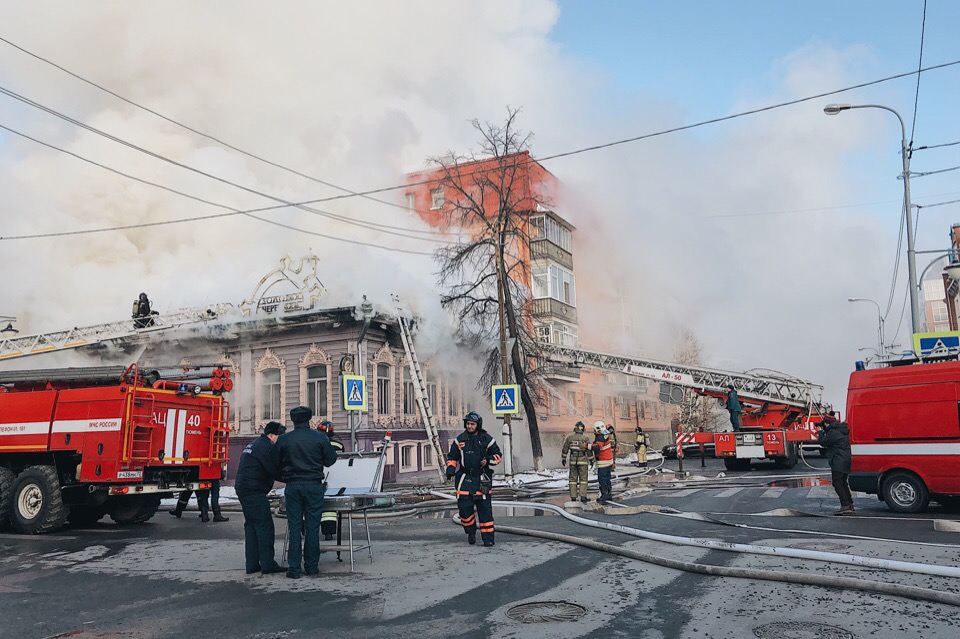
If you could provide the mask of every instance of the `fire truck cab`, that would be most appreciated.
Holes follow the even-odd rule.
[[[221,368],[213,369],[214,380],[190,381],[159,380],[139,373],[135,364],[125,369],[59,369],[0,373],[0,530],[8,526],[21,533],[34,534],[55,530],[66,524],[89,525],[108,514],[117,523],[140,523],[155,515],[162,496],[181,489],[209,489],[212,480],[219,479],[228,459],[228,404],[221,395],[230,373]]]
[[[850,430],[852,465],[849,483],[852,490],[875,494],[896,512],[915,513],[926,509],[931,499],[943,505],[955,506],[960,503],[960,361],[944,361],[855,371],[851,374],[847,399],[847,419]]]

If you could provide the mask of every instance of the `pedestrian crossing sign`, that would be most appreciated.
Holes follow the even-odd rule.
[[[960,350],[960,331],[943,331],[939,332],[917,333],[913,334],[914,344],[914,352],[919,356],[929,356],[957,354]]]
[[[519,413],[519,385],[493,385],[491,395],[492,403],[492,412],[498,415]]]
[[[341,375],[342,383],[341,393],[343,400],[343,406],[344,410],[363,411],[367,410],[367,399],[365,383],[365,377],[357,375]]]

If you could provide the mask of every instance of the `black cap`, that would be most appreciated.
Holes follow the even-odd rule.
[[[313,415],[312,411],[309,407],[299,406],[290,410],[290,417],[294,424],[308,423]]]
[[[286,427],[278,422],[272,421],[266,424],[263,431],[264,435],[281,435],[286,431]]]

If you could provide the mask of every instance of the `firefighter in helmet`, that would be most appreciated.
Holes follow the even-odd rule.
[[[593,439],[585,433],[585,425],[581,420],[575,424],[573,433],[568,434],[564,441],[561,452],[561,464],[566,465],[569,457],[569,489],[571,501],[579,500],[584,503],[589,501],[587,496],[588,474],[588,466],[592,458],[592,451],[590,447]]]
[[[636,426],[636,445],[637,463],[642,468],[648,468],[647,453],[647,446],[648,444],[647,437],[640,425]]]
[[[333,540],[337,531],[338,515],[336,511],[324,511],[321,516],[321,532],[325,541],[329,541]],[[324,419],[317,426],[317,430],[326,433],[332,446],[338,454],[345,450],[343,443],[334,437],[335,426],[330,420]]]
[[[495,440],[482,426],[482,417],[473,410],[464,415],[464,430],[452,443],[447,458],[446,479],[455,478],[456,493],[460,520],[468,539],[468,543],[472,545],[476,543],[476,531],[479,526],[483,545],[489,547],[495,544],[493,511],[490,490],[495,466],[501,462],[501,451]]]
[[[152,310],[151,304],[146,293],[142,292],[133,304],[132,317],[135,321],[135,328],[144,328],[154,324],[154,320],[152,316],[158,315],[158,312]]]
[[[599,503],[605,503],[612,498],[612,471],[614,464],[614,454],[613,441],[605,423],[599,420],[593,424],[594,436],[594,441],[591,447],[595,455],[600,492]]]

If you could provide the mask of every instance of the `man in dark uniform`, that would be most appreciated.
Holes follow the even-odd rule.
[[[483,545],[487,547],[495,546],[494,525],[490,488],[492,484],[493,467],[501,462],[501,452],[494,438],[482,428],[482,417],[472,410],[464,416],[464,431],[452,443],[447,459],[446,479],[455,478],[455,482],[458,506],[461,523],[468,537],[468,543],[472,545],[476,543],[476,533],[478,521]]]
[[[840,500],[841,508],[833,514],[842,516],[854,513],[853,497],[848,484],[848,477],[851,470],[852,460],[848,425],[836,419],[835,414],[831,411],[822,421],[823,426],[818,438],[820,445],[823,446],[831,468],[832,484]]]
[[[325,434],[310,428],[309,421],[313,414],[309,407],[300,406],[293,409],[290,414],[295,429],[282,435],[271,451],[274,462],[281,470],[281,479],[286,484],[285,497],[289,534],[287,578],[299,579],[302,571],[309,575],[317,575],[320,551],[320,521],[323,510],[325,483],[324,468],[333,465],[337,459],[336,452]],[[305,542],[302,547],[301,538],[305,533]]]
[[[741,420],[742,406],[739,400],[737,392],[732,385],[728,385],[728,393],[725,406],[730,415],[730,420],[734,432],[738,432],[741,427]]]
[[[338,517],[336,511],[323,511],[321,518],[321,531],[325,541],[330,541],[334,539],[336,534]],[[345,451],[344,444],[334,437],[334,424],[329,420],[323,420],[317,425],[317,430],[326,434],[330,440],[331,446],[339,453]]]
[[[279,573],[285,570],[276,562],[274,545],[275,533],[273,518],[267,496],[280,472],[270,456],[271,448],[285,431],[285,427],[277,422],[271,421],[264,428],[263,434],[242,451],[235,481],[235,489],[241,505],[244,517],[246,573],[251,574],[259,571],[263,574]]]

